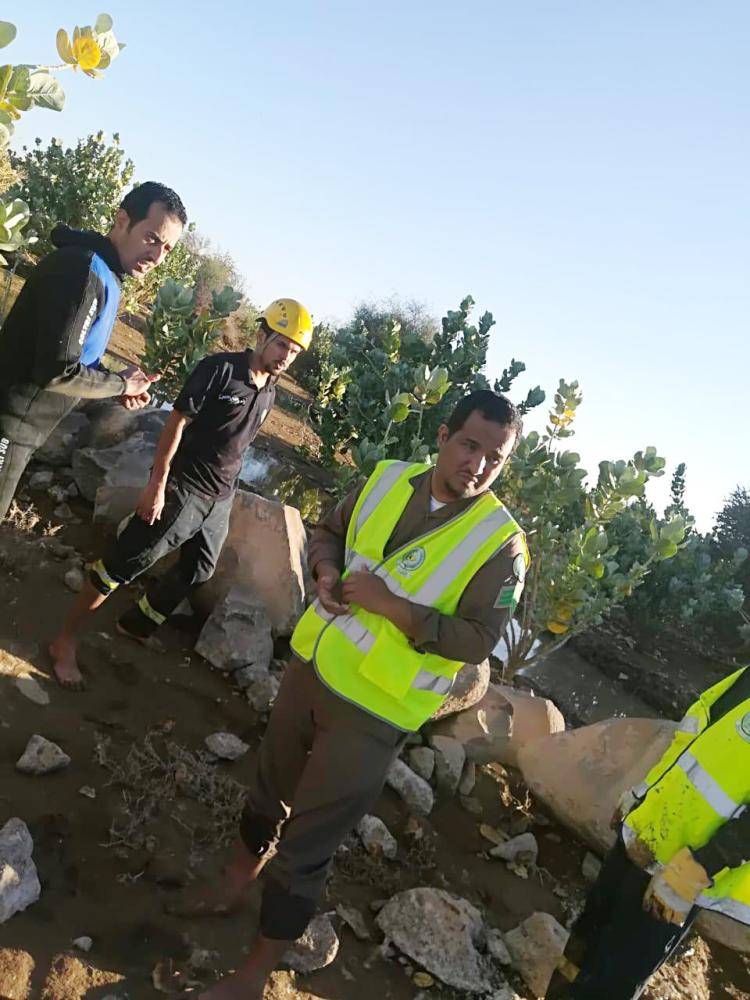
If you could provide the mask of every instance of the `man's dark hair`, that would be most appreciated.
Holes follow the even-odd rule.
[[[120,206],[128,215],[131,227],[146,218],[152,204],[159,203],[163,205],[168,213],[179,219],[184,227],[187,223],[187,214],[182,201],[175,191],[164,185],[157,182],[144,182],[131,190],[125,197]]]
[[[486,419],[509,427],[515,431],[514,451],[521,438],[523,428],[521,415],[517,407],[505,396],[489,390],[478,390],[466,396],[458,402],[446,423],[450,436],[460,430],[473,412],[477,411]]]

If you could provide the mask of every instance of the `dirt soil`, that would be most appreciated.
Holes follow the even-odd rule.
[[[98,554],[102,541],[87,522],[89,512],[81,500],[71,504],[82,520],[48,535],[51,512],[41,498],[39,523],[6,523],[0,531],[0,825],[16,815],[31,829],[42,888],[41,900],[0,926],[0,995],[58,1000],[104,997],[144,999],[188,983],[206,983],[239,963],[257,924],[257,898],[244,916],[212,921],[180,920],[162,909],[187,882],[217,870],[234,824],[264,723],[222,674],[213,671],[191,651],[195,633],[169,627],[165,632],[166,654],[154,654],[115,635],[113,622],[135,595],[135,588],[125,588],[105,605],[82,650],[89,685],[84,693],[64,692],[51,679],[45,645],[73,597],[62,580],[69,563],[58,543],[74,546],[86,560]],[[496,766],[481,769],[470,811],[457,800],[440,802],[429,819],[415,823],[395,794],[386,789],[376,808],[399,841],[401,854],[396,862],[373,861],[353,839],[339,854],[328,889],[327,911],[341,901],[362,911],[372,939],[360,942],[339,920],[341,950],[330,967],[305,977],[279,971],[266,993],[268,1000],[303,998],[411,1000],[418,991],[410,977],[417,969],[381,955],[370,903],[419,884],[444,887],[481,907],[489,922],[506,931],[538,909],[563,919],[579,905],[586,890],[580,867],[586,850],[537,811],[513,775]],[[750,997],[750,975],[746,959],[696,939],[691,953],[661,975],[646,997]],[[540,867],[523,879],[486,854],[491,845],[479,831],[483,823],[514,834],[531,827],[540,841]],[[18,773],[14,764],[34,732],[58,743],[73,760],[66,769],[44,777]],[[207,760],[203,738],[219,730],[235,733],[251,746],[250,752],[234,764]],[[15,687],[15,676],[26,669],[49,695],[49,704],[35,704]],[[94,940],[90,954],[74,950],[71,941],[86,934]],[[457,996],[435,983],[427,997]]]

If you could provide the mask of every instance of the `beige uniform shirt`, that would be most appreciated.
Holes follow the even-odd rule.
[[[416,649],[435,653],[449,659],[476,664],[487,658],[499,641],[522,589],[524,573],[524,546],[517,534],[474,575],[463,593],[455,615],[445,615],[430,607],[412,603],[412,644]],[[413,479],[414,491],[385,547],[385,556],[454,517],[467,508],[476,498],[457,500],[430,512],[432,471],[428,471]],[[313,576],[320,561],[332,561],[343,571],[346,532],[364,482],[330,512],[314,531],[310,544],[309,561]]]

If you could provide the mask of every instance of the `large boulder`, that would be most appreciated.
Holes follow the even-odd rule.
[[[269,500],[245,490],[239,490],[233,504],[228,535],[212,579],[197,589],[190,601],[199,613],[207,613],[236,585],[244,587],[264,604],[276,635],[290,635],[305,606],[307,544],[305,531],[299,511],[293,507]]]
[[[137,467],[145,471],[144,484],[148,477],[158,436],[152,432],[138,432],[116,445],[105,449],[85,448],[77,450],[73,455],[72,465],[75,481],[82,496],[90,502],[94,503],[99,487],[105,483],[105,477],[127,459],[129,470]]]
[[[59,466],[65,466],[70,464],[72,457],[79,446],[79,441],[89,423],[88,417],[83,413],[77,410],[73,410],[56,426],[42,446],[34,452],[34,460],[46,465]]]
[[[563,716],[551,701],[505,685],[490,684],[484,697],[469,709],[429,725],[431,733],[451,737],[463,744],[468,760],[478,763],[500,762],[516,766],[519,748],[550,734],[565,731],[565,722]]]
[[[488,659],[479,664],[465,664],[458,673],[450,693],[433,717],[436,720],[450,716],[470,708],[482,699],[487,692],[490,681],[490,664]]]
[[[492,963],[477,949],[486,945],[485,927],[480,912],[467,901],[439,889],[423,887],[399,893],[387,902],[378,913],[376,922],[388,941],[392,941],[396,947],[447,985],[469,992],[486,994],[493,986]]]
[[[609,850],[616,836],[610,827],[610,821],[622,792],[638,784],[663,754],[673,737],[677,724],[669,720],[617,718],[537,740],[519,749],[517,763],[530,790],[561,823],[601,854]],[[734,950],[750,953],[750,928],[714,912],[702,911],[696,925],[699,932]]]
[[[0,924],[39,899],[41,889],[35,865],[32,858],[33,842],[27,826],[20,818],[11,818],[0,830]]]
[[[222,601],[218,603],[202,628],[195,650],[215,667],[226,672],[233,672],[249,666],[268,672],[273,654],[273,644],[270,621],[262,603],[258,601],[254,594],[243,587],[234,586]]]
[[[115,399],[99,401],[87,407],[88,425],[80,436],[80,445],[98,450],[105,449],[118,445],[134,434],[144,432],[159,435],[169,415],[169,410],[150,407],[136,411],[128,411]]]

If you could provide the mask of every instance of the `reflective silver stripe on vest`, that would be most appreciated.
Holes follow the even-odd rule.
[[[365,499],[360,509],[355,527],[355,537],[361,530],[363,526],[378,505],[401,477],[406,469],[413,463],[393,462],[382,474],[374,485]]]
[[[639,800],[643,799],[649,790],[650,787],[646,781],[643,781],[638,784],[632,789],[633,795]]]
[[[447,695],[453,687],[453,679],[424,670],[420,670],[413,681],[411,687],[416,689],[428,691],[441,696]]]
[[[480,547],[486,543],[494,534],[512,520],[510,514],[501,507],[479,522],[439,565],[413,596],[412,600],[432,607]],[[503,543],[504,546],[510,539],[506,539]]]
[[[724,819],[730,819],[743,808],[742,804],[736,803],[721,787],[718,783],[699,763],[691,753],[685,751],[676,763],[685,773],[688,779],[698,793],[715,812]]]
[[[750,925],[750,905],[729,897],[717,898],[701,893],[696,900],[697,905],[703,908],[711,911],[720,913],[743,924]]]
[[[678,725],[677,732],[694,735],[698,735],[700,728],[700,722],[698,717],[686,715]]]

